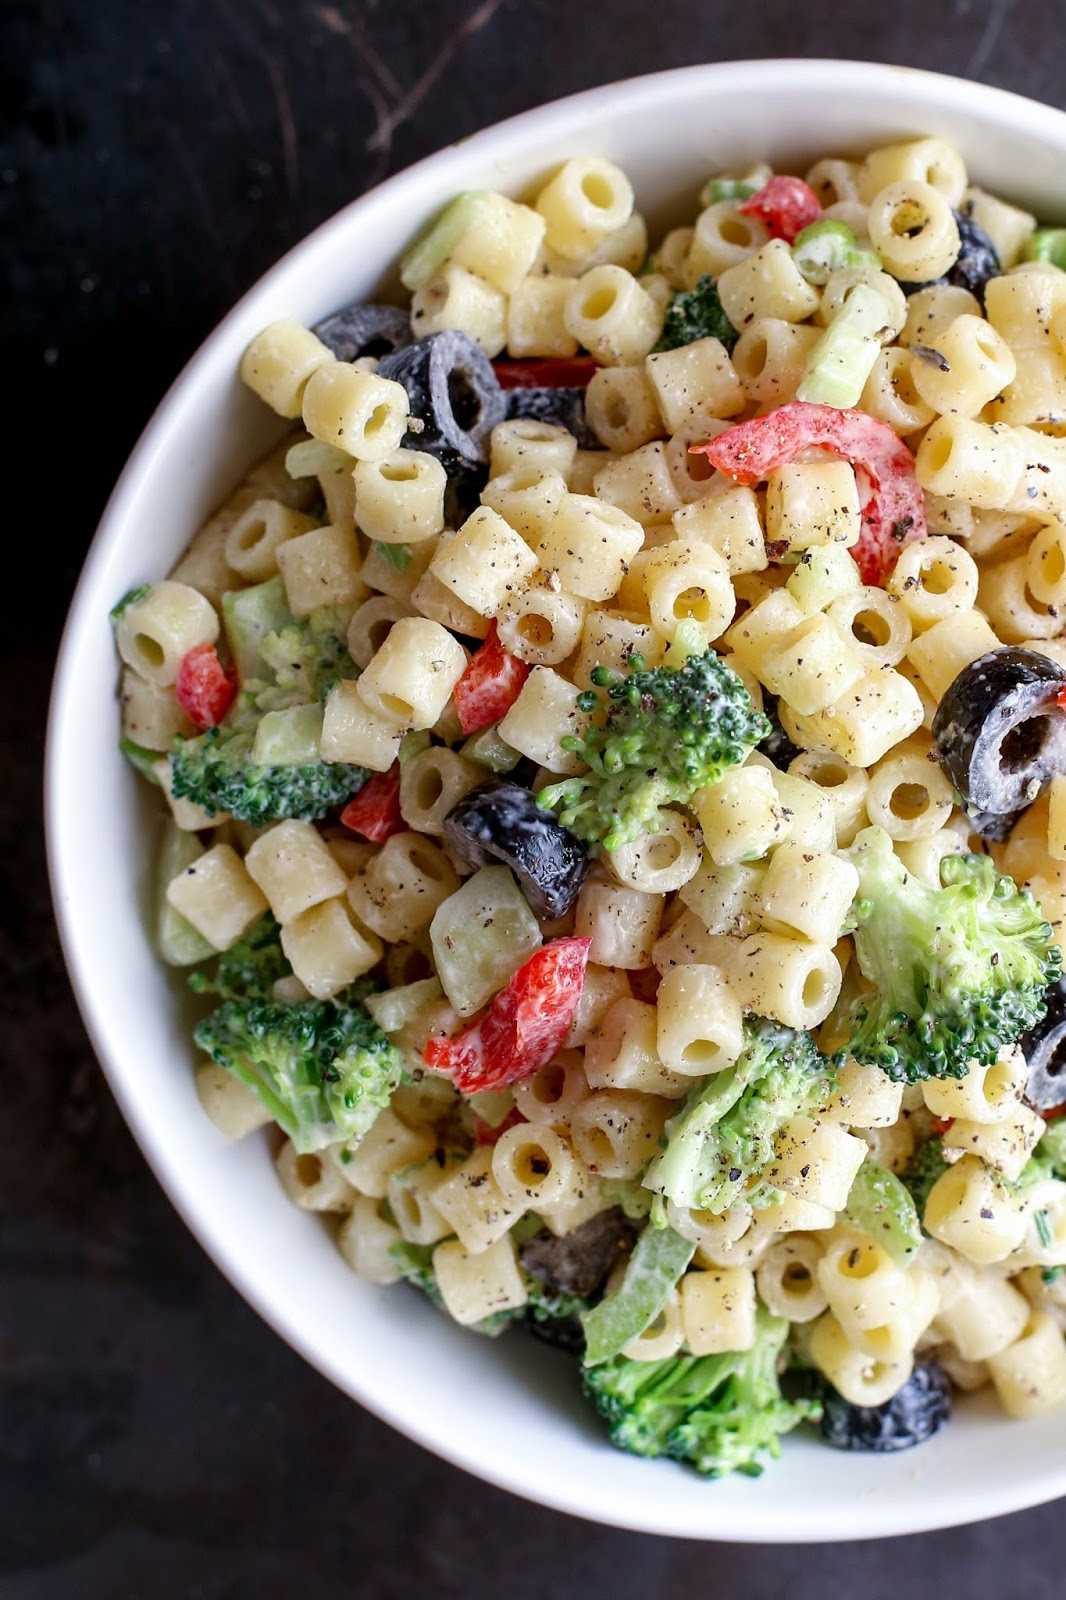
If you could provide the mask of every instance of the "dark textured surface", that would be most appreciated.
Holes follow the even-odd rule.
[[[49,907],[39,823],[40,747],[56,633],[107,489],[159,395],[223,310],[281,251],[361,189],[452,138],[546,98],[638,71],[736,56],[841,54],[945,69],[1062,104],[1066,6],[1059,0],[882,0],[882,4],[612,0],[585,5],[558,0],[273,0],[7,0],[0,14],[0,325],[7,393],[19,412],[5,470],[7,529],[40,545],[48,580],[4,627],[6,693],[0,702],[6,781],[0,789],[0,997],[8,1039],[0,1086],[0,1588],[1,1600],[272,1600],[311,1594],[571,1600],[606,1593],[659,1598],[710,1591],[747,1600],[954,1595],[1052,1600],[1063,1595],[1062,1505],[973,1528],[901,1541],[806,1550],[705,1547],[594,1528],[532,1507],[457,1474],[344,1401],[261,1324],[207,1261],[163,1198],[120,1120],[85,1039],[66,986]]]

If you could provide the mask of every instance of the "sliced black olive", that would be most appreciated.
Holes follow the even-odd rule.
[[[519,387],[506,392],[506,415],[508,419],[519,418],[535,420],[565,428],[577,438],[580,448],[602,449],[600,441],[586,421],[585,400],[586,390],[582,387],[543,387],[523,388]]]
[[[555,1236],[545,1229],[520,1246],[519,1256],[523,1269],[553,1292],[589,1297],[598,1291],[622,1254],[632,1246],[637,1233],[637,1225],[616,1207],[599,1213],[564,1236]]]
[[[538,1316],[535,1307],[529,1307],[526,1312],[525,1325],[534,1337],[571,1355],[578,1355],[583,1352],[585,1344],[584,1330],[578,1317],[564,1317]]]
[[[1066,714],[1058,699],[1066,684],[1066,673],[1046,657],[1019,647],[1005,647],[987,653],[963,669],[945,692],[934,718],[931,731],[937,759],[967,808],[980,813],[1011,814],[1032,803],[1055,775],[1066,771]]]
[[[954,213],[960,236],[960,252],[955,262],[945,275],[937,279],[918,282],[901,281],[900,286],[907,296],[927,287],[944,284],[961,287],[973,293],[983,306],[985,286],[989,279],[1001,275],[1003,269],[991,237],[973,220],[968,207]]]
[[[590,866],[584,845],[570,830],[562,826],[551,812],[538,807],[531,792],[509,778],[491,778],[462,798],[444,820],[445,836],[461,858],[476,869],[498,860],[511,867],[534,913],[547,919],[561,917],[571,909]]]
[[[763,701],[763,710],[772,727],[772,731],[757,747],[778,769],[785,771],[801,752],[799,748],[789,739],[782,726],[779,714],[777,698],[764,690]]]
[[[1062,978],[1046,991],[1047,1011],[1041,1022],[1019,1039],[1018,1044],[1026,1060],[1028,1071],[1024,1097],[1031,1108],[1041,1114],[1066,1104],[1066,978]]]
[[[858,1406],[847,1401],[827,1384],[821,1390],[823,1409],[820,1430],[824,1438],[835,1447],[843,1450],[882,1453],[907,1449],[924,1442],[934,1435],[951,1416],[952,1400],[950,1382],[938,1363],[930,1360],[917,1366],[905,1385],[888,1401],[878,1406]]]
[[[351,362],[366,356],[383,357],[412,342],[413,338],[407,313],[397,307],[383,304],[357,303],[318,323],[312,330],[340,361]]]
[[[999,843],[1006,841],[1026,808],[1004,813],[981,811],[966,805],[963,809],[972,831],[981,838],[990,842]]]
[[[479,346],[465,334],[449,330],[427,337],[382,358],[377,369],[380,375],[401,383],[408,391],[412,415],[424,423],[421,432],[412,429],[404,438],[404,445],[436,455],[451,473],[486,462],[491,429],[505,417],[504,396],[491,365]]]

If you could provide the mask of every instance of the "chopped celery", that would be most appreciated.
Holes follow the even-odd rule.
[[[823,219],[807,226],[797,234],[792,246],[793,259],[802,276],[813,285],[824,285],[834,271],[844,268],[870,268],[880,270],[881,258],[868,240],[859,240],[850,226],[836,219]]]
[[[398,1033],[427,1007],[441,996],[442,990],[439,980],[434,976],[393,989],[368,995],[362,1003],[384,1033],[391,1035]]]
[[[497,773],[508,772],[516,766],[521,758],[520,753],[507,743],[499,734],[497,725],[493,725],[473,735],[462,746],[460,752],[466,758]]]
[[[410,563],[413,553],[409,545],[401,543],[391,543],[375,540],[371,542],[372,551],[401,575],[405,572]]]
[[[680,621],[674,637],[666,649],[663,659],[665,665],[677,668],[683,667],[690,656],[704,656],[707,651],[707,638],[702,626],[691,617]]]
[[[474,1093],[467,1097],[467,1102],[477,1117],[494,1129],[499,1128],[514,1108],[513,1092],[508,1088],[500,1090],[491,1090]]]
[[[462,237],[479,219],[486,202],[486,190],[469,190],[458,195],[407,251],[400,262],[400,277],[404,287],[413,292],[424,286],[450,257]]]
[[[215,949],[167,899],[166,892],[168,884],[205,853],[195,833],[182,831],[168,818],[160,844],[157,874],[157,907],[155,941],[160,956],[167,965],[179,967],[198,965],[217,954]]]
[[[745,199],[756,193],[760,186],[754,182],[730,177],[711,178],[705,185],[700,196],[702,206],[707,207],[724,200]]]
[[[406,764],[431,746],[433,740],[428,730],[413,730],[404,735],[401,741],[397,758],[402,769]]]
[[[471,876],[436,910],[429,931],[437,971],[448,999],[460,1016],[470,1016],[489,1000],[542,945],[539,925],[507,866],[485,867]]]
[[[1037,261],[1048,262],[1062,269],[1066,269],[1066,228],[1038,228],[1029,238],[1023,250],[1023,259],[1027,261]]]
[[[229,591],[223,595],[221,608],[224,628],[235,662],[239,682],[242,686],[250,679],[274,680],[274,672],[261,653],[262,644],[268,634],[279,632],[295,621],[289,608],[283,580],[280,574],[262,583],[251,587]]]
[[[354,469],[355,459],[334,445],[312,438],[293,444],[286,453],[285,466],[290,477],[299,478],[323,475],[347,466]]]
[[[805,614],[811,615],[824,609],[837,600],[859,588],[862,582],[857,565],[847,546],[834,542],[829,544],[811,547],[804,551],[800,560],[786,581],[785,588],[797,602]]]
[[[630,1341],[640,1335],[659,1315],[672,1289],[688,1265],[695,1251],[695,1244],[683,1238],[669,1226],[659,1227],[649,1224],[641,1234],[627,1264],[623,1280],[618,1290],[581,1316],[586,1339],[584,1365],[596,1365],[618,1355]]]
[[[856,406],[881,348],[880,335],[892,320],[892,310],[885,296],[866,284],[859,283],[849,291],[841,308],[814,347],[797,393],[798,400],[845,409]]]
[[[914,1200],[900,1178],[870,1158],[863,1162],[852,1185],[843,1214],[844,1218],[881,1246],[897,1265],[908,1266],[922,1243],[922,1231]]]
[[[123,736],[119,741],[119,749],[126,759],[138,774],[156,786],[160,786],[159,763],[166,758],[162,752],[148,749]]]
[[[256,726],[251,758],[254,764],[264,766],[299,766],[317,763],[320,759],[319,749],[323,719],[323,708],[317,704],[303,704],[263,714]]]

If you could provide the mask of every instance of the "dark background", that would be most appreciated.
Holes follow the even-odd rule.
[[[548,1513],[473,1481],[400,1438],[335,1392],[255,1317],[207,1260],[162,1196],[120,1119],[83,1033],[63,972],[48,899],[40,824],[40,759],[54,649],[71,590],[108,490],[157,399],[218,318],[283,250],[366,187],[448,141],[549,98],[641,71],[733,57],[837,54],[944,70],[1066,105],[1064,0],[701,0],[333,0],[2,0],[0,23],[0,380],[6,395],[1,506],[8,548],[30,552],[26,578],[7,583],[0,704],[0,1014],[6,1019],[0,1099],[0,1600],[272,1600],[327,1592],[394,1600],[434,1593],[443,1600],[572,1600],[594,1594],[661,1600],[693,1590],[744,1600],[884,1600],[935,1595],[1060,1600],[1066,1589],[1064,1503],[972,1528],[896,1541],[797,1550],[698,1545],[621,1533]]]

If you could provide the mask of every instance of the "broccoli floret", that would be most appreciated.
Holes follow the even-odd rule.
[[[687,804],[698,789],[717,782],[727,770],[742,763],[754,747],[771,732],[768,720],[755,709],[745,684],[711,649],[703,655],[691,655],[682,666],[645,670],[640,657],[632,658],[635,669],[625,677],[598,666],[591,675],[598,689],[606,689],[605,699],[593,689],[578,701],[584,711],[606,710],[604,726],[593,725],[583,740],[568,735],[560,742],[585,760],[590,772],[545,788],[537,797],[539,805],[558,812],[561,823],[572,830],[594,850],[614,850],[660,828],[660,808],[671,803]]]
[[[696,1082],[678,1111],[665,1125],[666,1148],[654,1158],[643,1178],[644,1186],[678,1205],[722,1214],[741,1197],[763,1207],[776,1203],[779,1195],[761,1175],[773,1158],[775,1135],[786,1120],[820,1105],[836,1085],[831,1063],[819,1053],[810,1036],[769,1020],[751,1017],[745,1024],[745,1046],[735,1065]]]
[[[667,306],[662,333],[655,349],[659,351],[666,351],[706,337],[716,337],[731,353],[739,337],[739,333],[725,314],[715,280],[711,275],[702,275],[693,289],[676,293]]]
[[[225,1000],[244,998],[265,1000],[271,998],[273,986],[279,980],[292,974],[291,966],[282,949],[279,925],[271,913],[266,912],[245,937],[220,955],[213,971],[200,969],[190,974],[188,979],[189,987],[198,994],[216,994]]]
[[[271,1002],[254,993],[226,1000],[196,1027],[194,1037],[199,1048],[253,1089],[300,1153],[312,1153],[337,1142],[356,1140],[366,1132],[401,1081],[402,1058],[357,999],[339,995],[334,1001]],[[256,970],[253,961],[250,981],[257,986],[268,969]]]
[[[758,1307],[755,1344],[750,1351],[706,1356],[680,1355],[658,1361],[638,1361],[622,1356],[583,1371],[583,1387],[608,1425],[611,1441],[623,1450],[644,1457],[667,1456],[690,1465],[704,1476],[719,1477],[735,1471],[754,1477],[763,1471],[760,1456],[765,1452],[776,1458],[780,1453],[780,1437],[804,1420],[817,1420],[821,1408],[815,1399],[785,1400],[780,1387],[778,1363],[788,1332],[788,1322]]]
[[[289,818],[317,820],[344,803],[366,782],[367,772],[358,766],[320,761],[297,765],[256,763],[252,758],[254,733],[233,731],[226,723],[192,739],[180,739],[171,755],[172,781],[174,796],[191,800],[210,814],[227,813],[254,826]]]
[[[339,679],[358,676],[343,639],[340,619],[326,608],[298,622],[288,611],[280,578],[226,597],[223,606],[228,638],[241,681],[239,695],[222,723],[191,739],[177,738],[170,757],[174,795],[200,805],[209,815],[227,813],[256,827],[289,817],[315,821],[346,802],[369,776],[361,766],[321,761],[318,752],[322,704]]]
[[[911,1156],[907,1164],[898,1175],[914,1201],[919,1218],[923,1219],[929,1193],[933,1186],[949,1168],[943,1154],[942,1141],[939,1137],[933,1137],[921,1144]]]
[[[472,1325],[473,1330],[485,1336],[495,1338],[516,1322],[531,1322],[542,1326],[550,1323],[575,1320],[591,1303],[580,1296],[552,1290],[535,1277],[526,1274],[528,1300],[524,1305],[493,1313]],[[435,1246],[417,1245],[400,1241],[389,1248],[389,1256],[406,1281],[416,1287],[439,1309],[444,1306],[432,1261]]]
[[[1066,1116],[1049,1124],[1031,1159],[1042,1163],[1044,1170],[1042,1175],[1066,1182]]]
[[[1036,901],[982,855],[957,855],[941,861],[941,889],[931,889],[906,871],[882,828],[864,829],[844,856],[859,870],[859,888],[852,910],[857,961],[862,974],[874,984],[877,993],[860,997],[852,1011],[852,1036],[842,1054],[881,1068],[894,1081],[913,1083],[932,1077],[963,1077],[971,1061],[987,1064],[1044,1016],[1046,986],[1060,976],[1061,954]]]

